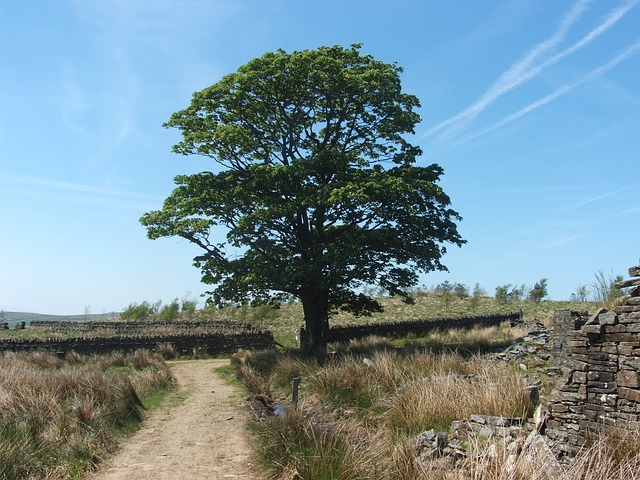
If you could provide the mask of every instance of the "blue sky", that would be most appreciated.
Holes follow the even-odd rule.
[[[442,186],[463,218],[459,230],[469,244],[450,248],[443,260],[451,272],[426,274],[421,282],[430,287],[446,280],[473,285],[477,282],[491,295],[498,284],[529,284],[546,277],[551,299],[566,300],[578,285],[593,283],[595,271],[621,275],[640,261],[640,1],[610,0],[406,0],[402,2],[326,0],[322,2],[226,0],[4,0],[0,8],[0,310],[61,314],[119,312],[130,303],[199,296],[204,290],[198,270],[191,265],[198,248],[178,239],[149,240],[138,220],[143,213],[159,208],[173,187],[173,176],[212,168],[204,158],[177,156],[170,151],[180,132],[161,128],[172,113],[187,106],[193,92],[207,87],[251,59],[279,48],[289,51],[363,42],[363,53],[403,66],[403,89],[420,97],[422,121],[413,140],[425,150],[420,164],[440,163],[445,169]]]

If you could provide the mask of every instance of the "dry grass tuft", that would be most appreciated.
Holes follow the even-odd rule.
[[[158,390],[167,388],[174,382],[168,370],[159,357],[142,351],[130,356],[119,354],[100,356],[82,356],[70,353],[63,360],[47,353],[23,354],[7,353],[0,358],[0,478],[79,478],[82,472],[92,468],[104,451],[112,448],[117,437],[134,426],[141,418],[141,398]]]

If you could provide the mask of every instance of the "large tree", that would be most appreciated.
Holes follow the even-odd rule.
[[[361,292],[365,286],[378,285],[393,295],[408,297],[407,290],[418,282],[418,273],[446,269],[440,261],[446,250],[443,243],[463,244],[455,223],[460,217],[450,206],[450,200],[437,183],[444,170],[438,165],[420,166],[414,165],[422,150],[405,139],[419,121],[417,97],[401,92],[400,66],[381,62],[360,52],[360,44],[345,48],[338,46],[289,53],[279,50],[256,58],[208,88],[194,94],[190,107],[173,114],[165,126],[180,128],[184,139],[173,148],[177,154],[209,156],[218,166],[217,171],[177,176],[177,187],[165,201],[162,210],[147,213],[140,219],[151,239],[178,235],[199,246],[203,252],[193,260],[203,273],[202,282],[214,286],[209,298],[217,305],[277,302],[294,296],[301,301],[310,342],[302,347],[319,355],[326,351],[330,314],[338,308],[360,315],[382,310],[379,302]],[[226,242],[214,233],[222,227],[226,233]]]

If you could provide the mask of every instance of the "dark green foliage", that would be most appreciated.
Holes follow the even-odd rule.
[[[147,319],[152,315],[158,314],[159,302],[155,304],[151,304],[145,300],[139,304],[135,303],[135,302],[131,304],[121,312],[120,316],[122,319],[139,320],[143,320]]]
[[[165,321],[169,322],[175,320],[178,316],[180,312],[180,305],[177,299],[175,299],[169,304],[163,306],[160,310],[159,314],[159,318],[161,321]]]
[[[531,301],[538,302],[542,300],[543,298],[547,296],[547,280],[548,279],[544,278],[539,281],[535,283],[534,287],[530,290],[529,294],[529,298]]]
[[[437,164],[417,168],[414,164],[421,151],[406,140],[418,122],[418,98],[401,92],[398,65],[386,64],[360,53],[359,44],[346,49],[338,46],[288,53],[281,50],[258,57],[208,88],[194,94],[190,107],[173,114],[165,126],[179,128],[184,138],[174,148],[175,153],[205,155],[225,168],[221,171],[177,176],[175,189],[165,202],[162,210],[146,213],[141,219],[150,239],[177,235],[198,245],[204,251],[194,262],[201,269],[203,282],[213,286],[210,300],[218,306],[285,302],[292,297],[300,299],[312,343],[306,347],[319,353],[325,351],[329,315],[339,308],[362,316],[381,310],[381,304],[361,290],[373,284],[409,300],[408,291],[418,281],[418,272],[447,269],[439,262],[446,250],[442,243],[463,244],[455,224],[460,218],[437,183],[444,171]],[[217,240],[211,233],[221,227],[226,231],[226,241]]]

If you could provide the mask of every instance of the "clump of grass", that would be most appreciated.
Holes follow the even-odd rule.
[[[316,370],[318,367],[317,361],[311,360],[306,363],[295,356],[286,355],[279,358],[273,368],[272,376],[273,386],[283,391],[289,396],[291,393],[293,379],[307,375],[310,370]]]
[[[271,392],[271,372],[275,363],[276,359],[267,352],[263,353],[259,352],[245,351],[239,351],[231,357],[231,363],[234,368],[234,374],[237,380],[244,384],[248,391],[256,395],[269,395]],[[261,362],[260,359],[266,360]]]
[[[309,379],[311,392],[318,394],[319,398],[333,405],[347,408],[368,409],[372,407],[380,396],[382,387],[370,374],[370,367],[359,356],[348,356],[341,359],[331,361],[313,377]]]
[[[174,345],[168,342],[158,344],[156,351],[159,354],[166,360],[171,360],[176,358],[178,354]]]
[[[140,352],[132,355],[83,356],[72,354],[63,359],[45,353],[25,354],[7,353],[0,357],[0,478],[73,478],[92,468],[106,451],[112,449],[118,437],[135,427],[139,423],[142,413],[142,399],[154,391],[170,388],[173,380],[168,370],[159,357]]]
[[[414,379],[404,385],[384,403],[389,407],[386,414],[388,428],[397,437],[413,435],[432,428],[442,431],[448,431],[452,421],[469,418],[472,414],[493,415],[512,417],[527,417],[532,410],[532,405],[523,380],[517,373],[503,368],[484,363],[476,358],[469,362],[468,370],[476,372],[469,375],[459,375],[459,368],[447,372],[442,369],[434,375]],[[444,358],[456,358],[450,355]]]
[[[286,415],[272,418],[265,422],[261,422],[255,427],[258,440],[259,455],[268,478],[277,479],[321,480],[369,480],[380,478],[372,455],[373,451],[366,447],[365,442],[348,435],[344,428],[335,424],[318,426],[313,424],[300,412],[291,410]]]

